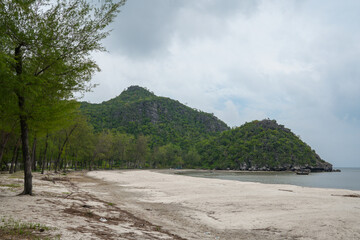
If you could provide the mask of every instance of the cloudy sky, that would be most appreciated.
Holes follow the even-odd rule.
[[[101,84],[92,92],[85,95],[84,100],[95,103],[105,101],[115,97],[130,85],[138,85],[148,88],[157,95],[173,98],[191,107],[212,113],[232,127],[241,125],[252,120],[268,118],[276,120],[290,129],[319,153],[322,158],[336,166],[353,166],[360,167],[360,1],[302,0],[266,0],[260,1],[248,0],[128,0],[116,20],[112,25],[113,33],[103,42],[109,52],[93,54],[102,71],[94,77],[93,83]]]

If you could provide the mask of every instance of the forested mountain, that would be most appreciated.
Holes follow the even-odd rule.
[[[186,167],[191,168],[196,167],[210,169],[268,170],[294,170],[306,168],[316,171],[331,171],[332,165],[323,160],[305,143],[293,133],[282,125],[277,124],[275,120],[254,121],[233,129],[229,128],[226,124],[211,114],[195,110],[171,99],[157,96],[148,90],[138,86],[131,86],[114,99],[98,104],[82,103],[81,110],[88,118],[96,132],[111,131],[130,135],[136,138],[145,136],[150,152],[148,163],[144,165],[151,167]]]
[[[289,129],[279,124],[274,120],[263,120],[261,121],[253,121],[231,130],[222,132],[219,136],[208,141],[204,141],[199,148],[199,152],[202,157],[202,162],[204,166],[211,168],[225,169],[254,170],[297,170],[305,168],[315,171],[331,171],[333,166],[323,160],[305,143]]]
[[[146,89],[136,86],[132,86],[115,98],[100,104],[81,103],[80,112],[67,112],[67,119],[60,125],[53,123],[51,131],[36,125],[30,136],[31,142],[32,169],[52,169],[57,170],[71,168],[77,169],[122,168],[192,168],[215,169],[261,170],[294,170],[307,168],[313,171],[332,171],[332,166],[323,160],[305,143],[290,130],[272,120],[253,121],[236,128],[231,129],[224,123],[211,114],[195,110],[171,99],[157,96]],[[21,163],[17,164],[18,154],[21,148],[19,130],[15,128],[10,132],[1,129],[0,169],[12,172],[24,167]]]
[[[86,114],[95,131],[101,131],[105,129],[115,130],[122,133],[132,134],[136,136],[141,135],[149,136],[151,140],[151,145],[164,145],[170,143],[177,144],[181,147],[187,149],[194,143],[223,131],[230,129],[227,125],[213,115],[193,109],[169,98],[161,97],[155,95],[146,89],[138,86],[131,86],[117,97],[108,101],[98,104],[82,103],[81,108],[82,112]]]

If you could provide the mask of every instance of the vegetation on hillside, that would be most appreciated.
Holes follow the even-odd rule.
[[[218,133],[230,129],[227,125],[211,114],[199,111],[186,106],[174,100],[163,97],[159,97],[147,90],[138,86],[131,86],[117,97],[101,104],[96,104],[82,103],[81,110],[87,115],[90,122],[93,125],[96,132],[106,129],[111,129],[121,133],[131,134],[136,136],[141,135],[149,136],[149,142],[151,147],[165,145],[169,143],[178,145],[183,149],[188,149],[200,140],[205,139]]]
[[[80,112],[73,112],[64,124],[60,124],[59,128],[52,127],[53,131],[41,135],[36,131],[32,131],[30,137],[30,144],[32,148],[32,169],[44,171],[44,169],[65,170],[69,168],[76,169],[150,168],[193,168],[216,169],[261,170],[294,170],[304,168],[308,168],[314,171],[331,171],[331,165],[322,160],[310,147],[288,129],[272,120],[254,121],[230,130],[226,125],[211,114],[201,112],[190,108],[176,101],[162,97],[158,97],[146,89],[136,86],[132,86],[115,98],[100,104],[81,103]],[[19,136],[16,131],[11,134],[5,148],[2,169],[10,168],[10,173],[24,166],[18,163],[20,145]],[[1,138],[5,139],[5,131]]]
[[[307,168],[315,170],[318,168],[325,167],[331,170],[331,165],[327,165],[309,146],[287,128],[282,125],[278,125],[275,120],[270,120],[266,120],[258,121],[256,120],[231,130],[222,132],[218,137],[202,142],[199,147],[199,151],[202,157],[202,165],[208,168],[245,170],[294,170],[302,168]]]

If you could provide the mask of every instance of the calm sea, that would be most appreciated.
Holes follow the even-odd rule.
[[[196,177],[211,178],[242,181],[266,183],[267,184],[289,184],[308,187],[331,188],[345,189],[356,190],[360,190],[360,168],[335,168],[341,170],[341,172],[329,172],[311,173],[308,175],[297,175],[291,172],[238,172],[216,171],[193,171],[179,172],[178,174]]]

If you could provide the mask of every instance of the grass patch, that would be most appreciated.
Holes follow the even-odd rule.
[[[107,205],[112,206],[114,206],[114,203],[108,202]]]
[[[18,220],[15,220],[11,218],[3,218],[5,217],[1,218],[0,227],[0,236],[4,239],[60,239],[60,236],[53,237],[49,237],[47,233],[45,232],[47,231],[55,229],[39,223],[30,223],[22,222]]]
[[[23,179],[23,177],[24,177],[22,172],[19,172],[12,174],[8,177],[11,179]]]
[[[0,187],[17,188],[18,188],[22,186],[19,184],[0,184]]]

